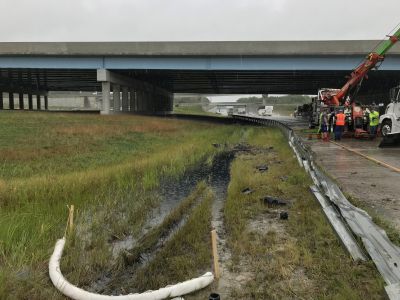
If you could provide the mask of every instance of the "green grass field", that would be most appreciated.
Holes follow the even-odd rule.
[[[87,287],[103,273],[116,273],[124,271],[127,255],[114,258],[109,244],[131,235],[138,236],[151,210],[159,205],[159,199],[155,195],[161,180],[179,178],[187,170],[199,164],[210,162],[218,152],[230,149],[238,143],[249,143],[256,150],[254,155],[241,154],[233,162],[230,183],[224,213],[228,242],[232,255],[231,272],[251,274],[252,281],[239,289],[232,287],[229,292],[232,299],[278,299],[287,298],[310,299],[380,299],[383,294],[383,281],[371,263],[359,264],[353,263],[338,241],[308,189],[310,180],[299,166],[282,134],[278,130],[236,125],[221,125],[156,117],[83,115],[75,114],[0,112],[0,299],[63,299],[48,279],[48,261],[57,239],[63,237],[67,216],[67,205],[74,204],[76,210],[74,232],[69,235],[61,267],[66,279],[81,287]],[[144,248],[154,247],[156,238],[181,217],[187,214],[187,221],[144,268],[138,271],[135,281],[128,283],[143,291],[200,275],[211,267],[209,232],[213,195],[208,186],[202,183],[164,221],[145,236],[142,244]],[[259,201],[265,194],[291,200],[288,221],[265,231],[255,230],[258,224],[273,215],[274,211]],[[266,173],[255,172],[255,165],[267,162],[269,169]],[[242,194],[241,189],[251,187],[256,191],[249,195]],[[213,147],[214,142],[227,147]],[[204,292],[212,291],[213,286]]]
[[[152,198],[151,191],[157,188],[160,178],[178,177],[188,168],[213,157],[219,151],[211,143],[228,143],[237,141],[243,131],[231,126],[217,126],[213,124],[147,117],[115,116],[108,117],[89,115],[34,113],[5,112],[0,114],[1,160],[0,183],[0,297],[42,299],[58,296],[47,277],[47,263],[56,240],[63,235],[67,214],[66,205],[74,204],[77,211],[76,217],[77,227],[91,237],[86,241],[88,250],[83,256],[84,267],[75,272],[72,265],[64,271],[74,283],[82,283],[99,268],[106,264],[110,254],[106,241],[112,236],[122,236],[138,230],[145,220],[147,211],[158,203]],[[64,257],[68,259],[68,248]]]

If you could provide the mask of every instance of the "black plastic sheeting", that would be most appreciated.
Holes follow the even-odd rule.
[[[305,168],[311,177],[314,183],[311,190],[319,202],[325,214],[344,246],[347,250],[354,260],[367,260],[368,258],[357,243],[356,236],[361,240],[367,253],[373,261],[388,286],[384,287],[390,300],[400,299],[400,248],[392,243],[389,239],[385,231],[374,223],[368,213],[350,203],[343,194],[338,186],[314,164],[314,160],[312,152],[295,133],[290,127],[280,121],[240,115],[234,115],[233,118],[244,122],[255,123],[260,125],[279,128],[287,138],[291,147],[295,153],[300,166]]]

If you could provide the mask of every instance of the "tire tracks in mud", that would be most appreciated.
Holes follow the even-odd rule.
[[[178,231],[179,229],[183,227],[193,211],[204,199],[205,192],[209,187],[213,191],[215,196],[212,209],[213,219],[220,218],[219,222],[223,225],[222,214],[219,218],[215,213],[220,214],[225,200],[230,177],[230,164],[234,157],[232,152],[222,152],[214,158],[214,160],[210,167],[203,164],[196,170],[189,171],[179,182],[168,182],[160,189],[163,199],[158,208],[153,209],[148,218],[139,237],[135,238],[130,234],[126,239],[114,242],[113,246],[117,251],[113,250],[113,254],[115,261],[111,269],[103,273],[88,289],[94,292],[116,295],[128,292],[136,292],[132,286],[136,272],[146,266]],[[219,248],[219,249],[226,249],[225,242]],[[201,181],[205,182],[203,186],[198,185]],[[126,290],[120,287],[126,287]]]

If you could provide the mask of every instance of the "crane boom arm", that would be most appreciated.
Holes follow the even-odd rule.
[[[355,69],[352,72],[349,79],[346,83],[337,94],[332,97],[331,101],[331,105],[338,106],[342,103],[344,99],[351,89],[361,82],[370,70],[375,67],[378,63],[383,61],[385,57],[384,56],[389,50],[400,38],[400,27],[395,33],[386,40],[381,43],[376,50],[377,51],[372,52],[367,56],[366,60]]]

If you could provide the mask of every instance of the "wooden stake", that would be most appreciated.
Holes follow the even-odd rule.
[[[211,231],[211,237],[212,249],[213,261],[214,271],[214,275],[216,279],[219,279],[220,275],[220,272],[218,259],[217,244],[217,240],[216,231],[215,229]]]
[[[74,205],[71,205],[69,211],[69,230],[70,234],[71,234],[73,230],[73,226],[74,212]]]

